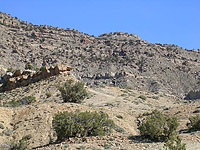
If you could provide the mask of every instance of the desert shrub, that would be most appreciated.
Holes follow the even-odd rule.
[[[66,102],[81,103],[87,96],[88,95],[86,90],[84,86],[84,83],[77,81],[79,82],[76,82],[72,80],[67,80],[63,86],[59,86],[58,88],[61,93],[61,95],[65,103]]]
[[[150,140],[154,140],[159,141],[164,140],[170,137],[176,130],[179,124],[177,120],[177,118],[173,117],[168,117],[164,115],[160,112],[157,110],[153,110],[155,111],[152,111],[151,115],[147,116],[142,122],[142,124],[140,124],[138,128],[140,132],[141,135],[150,139]]]
[[[111,132],[111,130],[114,126],[114,124],[112,120],[108,119],[108,115],[102,112],[99,113],[95,112],[81,112],[78,111],[74,112],[64,112],[56,114],[52,122],[53,127],[57,134],[57,141],[61,141],[65,138],[75,137],[94,136],[102,136],[106,134]]]
[[[200,115],[195,115],[197,116],[193,116],[189,118],[190,123],[187,123],[188,128],[191,130],[200,130]]]
[[[180,137],[178,135],[174,134],[175,135],[170,136],[167,140],[164,145],[164,149],[167,150],[186,150],[186,144],[182,143],[182,141]]]
[[[37,99],[33,96],[27,96],[23,98],[19,101],[20,105],[28,105],[35,102],[36,100]]]
[[[32,70],[33,69],[33,65],[31,64],[26,64],[25,67],[25,69],[29,69]]]
[[[13,72],[11,73],[15,72],[15,69],[11,68],[9,68],[8,67],[7,72]]]
[[[37,99],[33,96],[27,96],[25,97],[20,100],[14,100],[7,102],[5,102],[3,106],[8,107],[18,107],[24,105],[29,105],[35,102],[36,100]]]

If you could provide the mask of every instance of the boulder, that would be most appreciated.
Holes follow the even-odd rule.
[[[35,74],[36,72],[37,71],[26,69],[28,70],[23,71],[22,75],[24,75]]]
[[[61,73],[62,72],[69,71],[73,68],[67,66],[63,64],[60,64],[56,65],[54,69],[55,73],[55,75],[57,75]]]
[[[65,65],[61,64],[59,64],[54,67],[50,67],[49,69],[46,67],[42,67],[42,69],[38,72],[31,70],[26,70],[22,72],[21,70],[16,70],[14,73],[14,74],[10,72],[6,73],[3,77],[0,78],[0,83],[3,83],[2,88],[0,85],[0,92],[3,91],[8,91],[17,88],[17,87],[26,86],[32,83],[37,82],[43,79],[45,79],[51,76],[58,75],[61,73],[62,73],[69,76],[70,74],[70,72],[68,71],[72,70],[72,67],[69,67]]]
[[[2,77],[4,81],[8,81],[12,76],[13,74],[10,72],[8,72]]]
[[[22,75],[22,71],[20,70],[16,70],[13,75],[13,77],[17,77]]]
[[[51,66],[49,69],[51,76],[55,75],[55,67]]]
[[[22,75],[21,79],[23,80],[27,80],[28,76],[26,75]]]
[[[9,79],[8,79],[7,83],[4,85],[6,85],[4,89],[5,91],[9,91],[15,88],[16,88],[15,83],[16,82],[15,78],[11,78]]]
[[[41,72],[37,72],[37,73],[33,75],[32,80],[32,82],[37,82],[41,80]]]
[[[44,79],[50,76],[51,74],[47,67],[44,67],[41,72],[41,78]]]
[[[21,81],[20,86],[28,86],[26,85],[30,84],[31,81],[28,80],[28,75],[23,75],[20,81]]]

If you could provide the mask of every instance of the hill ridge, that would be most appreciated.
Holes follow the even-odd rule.
[[[77,78],[82,80],[89,86],[98,86],[105,85],[123,87],[127,87],[157,93],[167,93],[183,97],[192,90],[200,90],[199,82],[200,74],[199,58],[200,54],[196,51],[189,51],[175,45],[161,44],[152,44],[147,42],[132,34],[117,32],[103,34],[97,37],[90,36],[82,33],[76,30],[63,29],[52,27],[34,25],[26,23],[10,16],[1,13],[0,18],[0,42],[0,56],[2,60],[0,69],[3,71],[8,68],[11,67],[15,69],[23,69],[26,64],[31,64],[36,68],[62,63],[69,65],[75,68],[73,72]]]

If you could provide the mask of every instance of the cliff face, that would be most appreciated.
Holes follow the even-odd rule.
[[[90,86],[111,85],[113,86],[126,87],[158,93],[164,93],[171,94],[183,97],[191,90],[200,90],[199,81],[200,78],[199,53],[195,51],[189,51],[175,45],[171,45],[151,44],[141,39],[136,35],[118,32],[106,34],[104,34],[98,37],[93,37],[75,30],[66,29],[66,30],[58,28],[28,24],[24,22],[5,14],[1,13],[0,16],[0,46],[1,70],[6,68],[23,69],[26,64],[32,64],[35,68],[43,66],[50,66],[55,64],[62,63],[72,66],[74,68],[73,73],[76,77],[84,81]]]

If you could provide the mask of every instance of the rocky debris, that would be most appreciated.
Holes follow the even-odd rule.
[[[60,75],[58,74],[65,73],[66,75],[70,75],[69,71],[72,70],[72,67],[67,66],[63,64],[59,64],[54,67],[52,65],[49,69],[46,67],[42,67],[40,71],[37,72],[29,70],[21,71],[22,70],[17,70],[12,74],[6,74],[2,77],[3,79],[3,84],[0,88],[0,92],[9,91],[18,87],[25,86],[26,86],[32,83],[37,82],[44,79],[48,78],[51,76]]]
[[[36,73],[36,71],[27,69],[25,70],[20,74],[25,75],[32,75]]]

